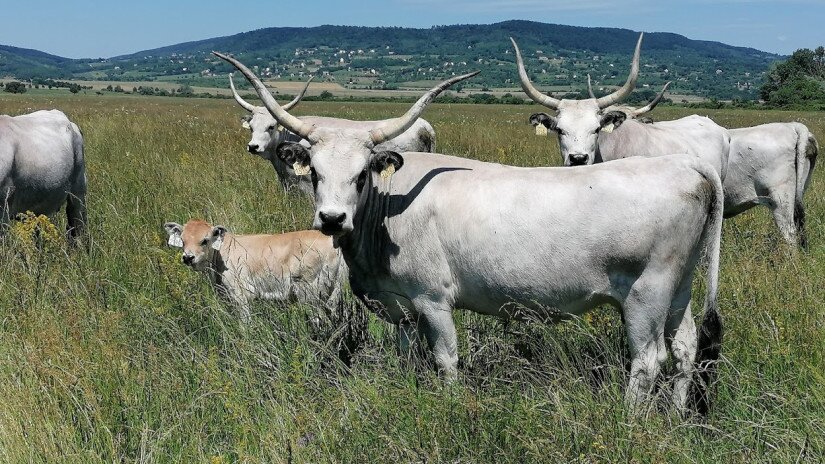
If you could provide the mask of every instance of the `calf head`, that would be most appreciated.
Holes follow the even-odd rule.
[[[264,107],[253,105],[244,100],[236,91],[233,80],[231,73],[229,79],[232,92],[235,99],[238,104],[250,113],[241,117],[242,126],[251,131],[251,137],[246,149],[252,154],[263,157],[267,156],[267,149],[274,147],[284,139],[284,127],[279,125],[277,119],[272,116],[268,110]],[[301,100],[305,94],[312,79],[312,76],[307,82],[302,91],[290,102],[285,104],[283,108],[287,110],[294,108]]]
[[[231,63],[252,83],[265,106],[280,124],[309,142],[309,149],[295,143],[280,143],[276,150],[277,156],[300,175],[310,175],[314,184],[316,205],[312,227],[329,235],[342,235],[354,230],[353,220],[356,210],[364,198],[365,187],[382,179],[389,179],[404,163],[402,155],[394,152],[375,152],[376,146],[401,134],[414,124],[430,101],[451,85],[474,76],[477,72],[455,77],[441,83],[422,96],[403,116],[378,123],[372,126],[333,129],[316,126],[293,116],[280,107],[261,81],[245,66],[232,57],[214,52],[217,56]]]
[[[616,111],[605,111],[605,109],[628,96],[634,88],[638,76],[640,49],[642,38],[640,34],[636,47],[629,77],[624,85],[614,93],[598,98],[592,98],[583,100],[557,99],[542,93],[532,85],[528,77],[519,48],[511,37],[511,41],[515,49],[518,68],[522,86],[526,94],[535,101],[556,111],[556,115],[552,116],[545,113],[538,113],[530,116],[530,123],[534,125],[541,124],[557,133],[563,162],[565,166],[591,164],[595,161],[598,147],[598,139],[600,132],[611,132],[620,126],[627,116],[623,113]]]
[[[167,222],[163,226],[168,235],[168,246],[183,249],[182,262],[197,270],[206,270],[214,259],[214,254],[220,251],[227,229],[222,226],[212,226],[204,220],[191,219],[183,226],[174,222]]]

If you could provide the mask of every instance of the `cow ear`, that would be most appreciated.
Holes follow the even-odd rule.
[[[181,237],[182,231],[182,227],[180,224],[173,222],[167,222],[163,226],[168,235],[168,240],[167,244],[172,247],[181,248],[183,247],[183,242]]]
[[[276,151],[277,156],[288,166],[292,167],[296,175],[302,176],[310,173],[310,155],[308,150],[300,144],[295,142],[282,142],[277,146]]]
[[[627,116],[624,112],[620,111],[610,111],[602,116],[600,123],[600,129],[602,132],[609,133],[618,128],[626,120]]]
[[[242,122],[242,127],[245,129],[251,129],[250,123],[251,119],[251,115],[245,115],[240,118]]]
[[[403,157],[399,153],[390,151],[383,151],[381,152],[375,153],[370,161],[370,169],[375,172],[380,173],[381,177],[386,178],[391,177],[394,172],[401,169],[404,163]]]
[[[536,113],[531,115],[529,119],[529,123],[534,126],[542,125],[548,129],[553,130],[556,128],[556,119],[546,113]]]
[[[211,234],[211,238],[213,239],[211,247],[216,250],[220,250],[227,230],[224,226],[218,225],[212,228]]]

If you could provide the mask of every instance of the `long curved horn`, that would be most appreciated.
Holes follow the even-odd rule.
[[[522,57],[519,49],[516,43],[512,37],[509,37],[515,50],[519,75],[523,91],[533,100],[551,109],[557,109],[561,101],[545,94],[544,94],[534,87],[529,78],[525,69]]]
[[[619,102],[628,96],[634,90],[639,71],[639,67],[640,49],[644,33],[641,33],[637,42],[632,63],[630,72],[627,81],[621,88],[610,94],[597,99],[597,103],[600,109],[602,109]]]
[[[234,98],[239,105],[243,108],[252,113],[255,109],[255,106],[251,104],[246,101],[238,94],[234,85],[233,78],[233,74],[230,72],[229,77],[230,87],[232,91]]]
[[[404,115],[398,118],[392,119],[370,130],[370,135],[373,143],[377,145],[393,138],[401,134],[414,124],[428,104],[438,95],[447,88],[456,83],[470,78],[480,73],[480,71],[474,72],[454,77],[445,81],[433,88],[422,96]]]
[[[291,101],[282,107],[286,112],[294,108],[301,101],[305,94],[310,84],[315,76],[310,76],[310,77],[302,91]]]
[[[248,68],[233,57],[223,54],[219,52],[213,51],[214,55],[228,62],[237,68],[255,88],[256,92],[266,108],[279,123],[288,130],[312,142],[314,139],[313,134],[315,127],[290,114],[282,108],[257,76]]]
[[[654,109],[663,97],[667,89],[671,83],[671,81],[668,81],[658,95],[647,105],[643,107],[633,110],[633,116],[637,117]]]
[[[593,91],[591,83],[591,77],[589,73],[587,76],[587,80],[589,97],[592,99],[596,99],[596,98]]]

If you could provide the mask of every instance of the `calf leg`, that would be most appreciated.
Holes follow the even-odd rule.
[[[434,300],[430,295],[423,295],[412,300],[416,310],[421,316],[420,325],[429,346],[433,353],[437,369],[447,382],[451,382],[456,378],[458,361],[457,346],[457,335],[452,315],[452,308],[446,302]]]

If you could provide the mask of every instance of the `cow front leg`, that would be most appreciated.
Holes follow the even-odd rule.
[[[445,302],[436,301],[426,294],[413,300],[414,306],[419,315],[419,328],[423,333],[434,356],[435,363],[439,373],[448,382],[455,380],[457,373],[458,356],[457,349],[457,335],[450,305]]]

